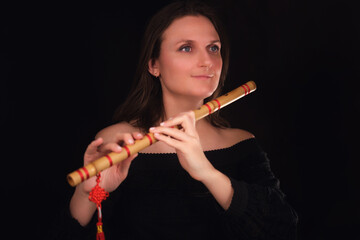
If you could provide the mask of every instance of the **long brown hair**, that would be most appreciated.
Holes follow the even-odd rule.
[[[174,2],[164,7],[151,18],[144,33],[140,57],[132,87],[126,101],[115,111],[114,118],[115,122],[125,121],[130,123],[134,126],[146,131],[160,121],[164,121],[164,110],[161,85],[159,80],[148,72],[148,62],[152,59],[157,59],[160,55],[160,48],[162,40],[162,36],[164,32],[174,20],[186,16],[203,16],[208,18],[212,23],[220,38],[222,46],[221,53],[223,64],[218,87],[211,96],[205,99],[206,102],[219,96],[223,86],[227,74],[229,61],[229,47],[225,34],[213,9],[201,2],[187,1],[182,2]],[[213,126],[224,128],[229,126],[228,122],[216,113],[208,116],[207,119]]]

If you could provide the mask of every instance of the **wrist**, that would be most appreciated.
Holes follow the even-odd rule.
[[[210,183],[216,179],[222,173],[212,166],[205,170],[204,170],[200,176],[199,176],[197,180],[201,182],[206,185],[209,183]]]
[[[74,196],[76,196],[76,198],[83,200],[88,200],[89,194],[90,193],[86,191],[83,186],[84,183],[79,184],[77,187],[76,187],[74,192]]]
[[[231,184],[231,182],[228,176],[227,176],[221,172],[214,168],[214,170],[208,172],[208,173],[201,181],[207,188],[211,193],[223,209],[226,210],[228,209],[231,203],[234,192],[234,190]]]
[[[75,191],[71,199],[69,207],[70,213],[74,219],[75,219],[81,224],[79,225],[85,226],[89,223],[93,215],[96,210],[96,205],[88,199],[88,194],[84,191],[80,185],[75,189]]]

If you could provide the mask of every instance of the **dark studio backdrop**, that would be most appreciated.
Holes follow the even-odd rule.
[[[224,93],[250,80],[254,80],[258,86],[257,91],[222,110],[222,114],[228,118],[234,127],[246,129],[254,134],[270,158],[273,170],[280,179],[282,189],[299,216],[299,239],[330,239],[334,237],[343,239],[358,235],[360,218],[359,201],[359,181],[357,163],[358,136],[355,130],[360,106],[356,85],[359,79],[359,23],[358,9],[354,1],[271,1],[249,0],[241,1],[224,0],[211,2],[215,4],[227,29],[231,45],[231,57],[229,73]],[[3,8],[6,42],[2,47],[5,70],[1,75],[1,108],[2,153],[3,157],[2,184],[5,188],[4,205],[8,228],[15,235],[24,233],[39,239],[45,237],[56,215],[63,209],[73,190],[65,181],[66,174],[81,166],[83,152],[98,131],[110,124],[114,110],[125,99],[131,83],[137,62],[140,42],[147,20],[168,1],[128,2],[119,2],[115,4],[36,3],[7,6]]]

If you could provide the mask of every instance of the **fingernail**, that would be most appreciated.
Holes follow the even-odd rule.
[[[149,129],[152,133],[155,129],[155,127],[152,127]]]
[[[133,144],[134,142],[134,140],[133,139],[129,139],[128,142],[129,144]]]
[[[120,151],[122,149],[121,146],[117,146],[117,150]]]
[[[142,135],[143,134],[139,133],[138,132],[137,137],[142,137]]]
[[[162,122],[161,121],[160,126],[164,126],[165,124],[166,123]]]

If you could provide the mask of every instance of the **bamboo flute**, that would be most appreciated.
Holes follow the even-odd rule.
[[[119,153],[112,152],[107,155],[96,160],[83,167],[78,169],[67,175],[67,180],[70,185],[74,187],[75,186],[89,178],[94,176],[98,173],[124,160],[130,156],[134,154],[139,152],[149,146],[153,144],[157,141],[152,133],[147,133],[142,139],[136,140],[134,144],[122,146],[123,150]],[[196,121],[197,121],[209,115],[226,106],[250,93],[256,90],[256,85],[254,81],[250,81],[237,88],[205,104],[198,109],[194,110],[195,116]]]

